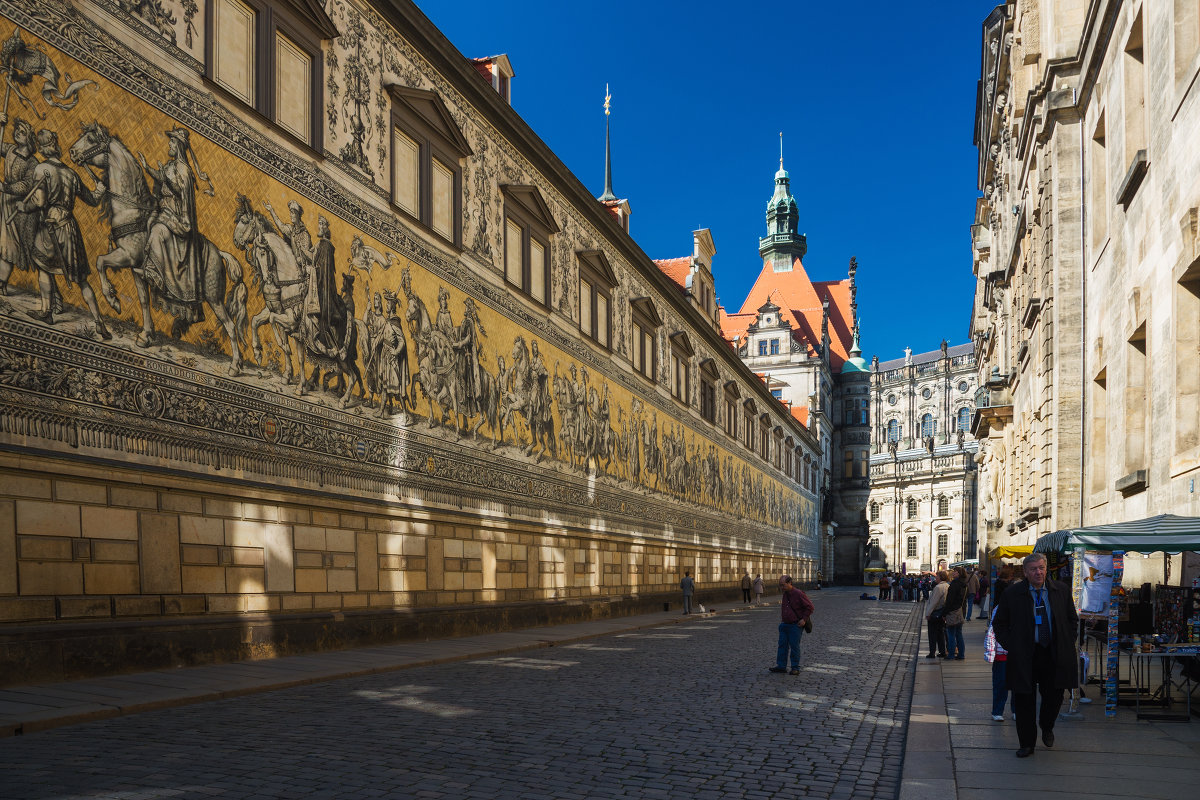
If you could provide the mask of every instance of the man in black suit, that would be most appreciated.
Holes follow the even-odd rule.
[[[1000,596],[993,624],[996,639],[1007,652],[1006,678],[1008,686],[1013,692],[1013,704],[1020,748],[1015,752],[1020,759],[1034,754],[1039,723],[1045,746],[1052,747],[1054,743],[1053,728],[1063,701],[1064,691],[1078,686],[1078,659],[1075,643],[1079,621],[1069,587],[1047,579],[1047,559],[1042,553],[1034,553],[1024,559],[1025,581],[1012,585]],[[1041,696],[1041,710],[1035,719],[1035,689]]]

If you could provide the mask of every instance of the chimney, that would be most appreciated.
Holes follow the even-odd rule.
[[[480,74],[500,95],[505,102],[511,105],[511,84],[514,73],[511,63],[507,55],[501,54],[471,60]]]

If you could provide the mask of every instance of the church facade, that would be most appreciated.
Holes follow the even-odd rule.
[[[411,2],[232,0],[130,4],[99,0],[10,0],[0,4],[0,34],[14,79],[3,132],[4,184],[0,266],[0,682],[269,655],[414,636],[445,635],[662,608],[689,569],[704,593],[735,592],[744,570],[815,580],[821,564],[819,441],[736,356],[718,332],[716,310],[682,294],[628,235],[628,204],[591,196],[508,104],[515,72],[507,58],[466,59]],[[724,401],[736,397],[736,436]]]

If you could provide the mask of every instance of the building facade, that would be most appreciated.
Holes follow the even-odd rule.
[[[0,32],[14,80],[4,133],[5,189],[0,258],[0,635],[4,681],[285,653],[301,649],[629,612],[671,599],[686,568],[708,592],[734,591],[744,569],[814,580],[819,563],[817,460],[821,444],[732,352],[705,310],[688,301],[628,236],[628,205],[592,197],[508,104],[515,72],[506,56],[468,60],[410,3],[229,0],[133,5],[102,0],[17,0],[0,5]],[[753,447],[731,431],[720,397],[734,395],[752,413]]]
[[[870,539],[867,545],[867,568],[914,572],[941,569],[954,562],[979,558],[981,545],[976,526],[977,480],[976,458],[979,447],[970,433],[978,377],[972,343],[950,347],[944,342],[940,350],[913,355],[909,349],[903,358],[881,362],[873,359],[870,376],[871,429],[870,490],[867,512]]]
[[[824,544],[823,576],[841,582],[859,582],[866,532],[864,513],[868,491],[867,463],[870,438],[868,404],[869,372],[859,347],[856,293],[857,262],[851,257],[847,278],[834,281],[812,281],[804,264],[808,239],[798,230],[799,212],[781,157],[773,194],[766,210],[767,235],[760,240],[761,273],[737,312],[719,309],[719,327],[745,364],[762,378],[771,393],[814,433],[821,445],[821,460],[813,466],[820,481],[822,540]]]
[[[972,331],[980,356],[980,379],[985,385],[976,431],[983,444],[985,485],[981,514],[992,544],[1031,544],[1041,534],[1065,527],[1133,520],[1162,513],[1196,516],[1200,511],[1194,486],[1200,469],[1200,376],[1196,348],[1200,301],[1196,211],[1200,204],[1200,87],[1200,9],[1195,2],[1025,1],[999,5],[985,22],[976,132],[981,190],[973,238],[978,282]],[[1127,559],[1127,583],[1180,578],[1179,558]]]

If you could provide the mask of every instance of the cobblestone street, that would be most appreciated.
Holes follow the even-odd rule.
[[[813,592],[815,632],[803,638],[803,670],[799,677],[767,673],[774,656],[778,607],[761,608],[510,655],[393,672],[92,723],[0,741],[0,769],[5,800],[24,798],[438,798],[487,797],[542,798],[763,798],[778,796],[893,798],[898,791],[916,645],[916,613],[912,604],[861,602],[855,589]]]

